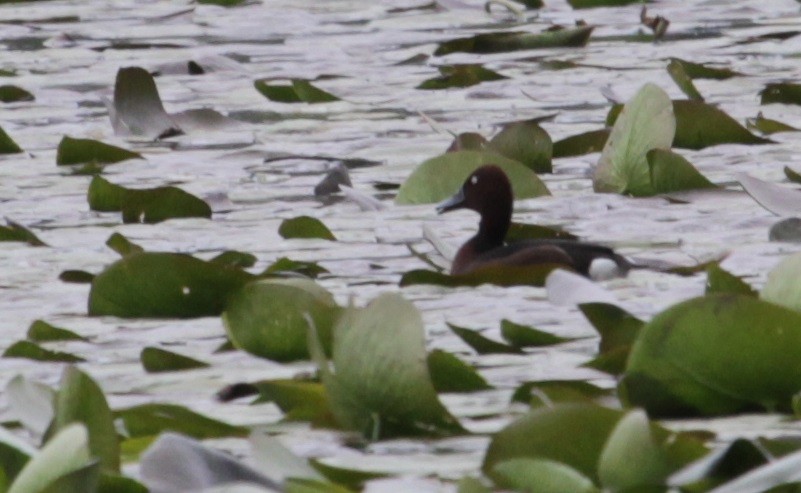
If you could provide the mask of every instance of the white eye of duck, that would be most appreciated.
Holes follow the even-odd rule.
[[[470,181],[472,185],[473,184],[474,185],[478,183],[478,178],[477,176],[473,176]]]

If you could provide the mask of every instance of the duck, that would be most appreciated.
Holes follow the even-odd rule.
[[[525,240],[507,243],[505,238],[510,227],[513,213],[513,194],[511,184],[505,172],[497,165],[488,164],[481,166],[471,173],[462,186],[454,195],[437,205],[437,212],[441,214],[458,209],[470,209],[480,214],[478,232],[458,250],[451,267],[451,275],[461,275],[492,266],[525,266],[541,264],[554,264],[566,267],[589,278],[593,262],[600,259],[613,262],[618,275],[625,275],[634,265],[607,246],[567,239],[547,239]]]

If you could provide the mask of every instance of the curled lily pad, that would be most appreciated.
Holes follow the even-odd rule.
[[[440,44],[434,53],[437,57],[456,52],[483,53],[493,53],[559,47],[577,47],[586,45],[594,28],[592,25],[573,28],[558,28],[544,31],[539,33],[519,32],[486,33],[467,38],[454,39]]]
[[[339,98],[313,85],[310,81],[302,79],[292,79],[289,84],[271,84],[266,80],[258,80],[254,82],[255,88],[263,95],[267,98],[273,101],[287,103],[297,103],[301,102],[310,103],[319,103],[339,101]]]
[[[201,199],[176,187],[171,186],[148,189],[129,189],[111,183],[99,176],[95,176],[90,184],[87,194],[87,199],[92,210],[103,211],[121,211],[125,223],[139,222],[148,223],[156,223],[173,218],[198,217],[210,218],[212,213],[210,206]]]
[[[738,180],[748,194],[765,209],[779,216],[795,216],[801,208],[801,191],[776,185],[753,177],[745,173],[741,173],[736,176]]]
[[[552,173],[552,165],[551,160],[553,152],[553,147],[551,139],[547,132],[540,127],[536,120],[531,120],[510,123],[504,126],[503,130],[493,137],[487,147],[504,156],[517,161],[523,164],[538,173]]]
[[[432,382],[437,392],[473,392],[492,388],[482,376],[471,366],[465,363],[453,354],[440,350],[435,350],[428,354],[427,362]]]
[[[493,266],[472,271],[466,274],[451,275],[439,272],[422,269],[409,271],[403,274],[399,283],[401,287],[419,284],[426,284],[450,287],[477,286],[484,284],[491,284],[499,286],[514,286],[525,285],[543,287],[549,274],[556,269],[565,267],[558,264],[539,264],[513,267],[507,266]]]
[[[190,357],[155,347],[144,347],[140,354],[140,359],[146,372],[153,373],[176,371],[208,367],[209,364]]]
[[[748,295],[715,294],[686,301],[665,310],[643,327],[631,351],[620,390],[631,405],[642,406],[653,416],[684,415],[721,415],[759,409],[776,410],[789,410],[791,398],[801,389],[801,370],[797,364],[796,348],[801,342],[801,313]]]
[[[336,237],[333,234],[323,222],[313,217],[307,216],[300,216],[298,217],[284,220],[279,227],[278,232],[285,239],[298,238],[310,239],[315,238],[336,241]]]
[[[131,254],[140,253],[145,250],[139,245],[130,241],[127,237],[119,233],[115,232],[107,239],[106,244],[107,246],[119,254],[124,257]]]
[[[235,291],[254,278],[251,274],[236,268],[205,261],[183,254],[155,252],[144,252],[129,255],[110,265],[93,280],[89,296],[89,315],[109,315],[132,318],[141,317],[170,317],[185,318],[218,315],[223,311],[227,298]]]
[[[1,126],[0,129],[0,154],[12,154],[21,153],[22,150],[5,131]]]
[[[331,328],[341,310],[334,300],[331,294],[315,282],[305,279],[272,279],[251,283],[231,297],[222,316],[230,339],[236,347],[258,356],[279,361],[289,361],[308,358],[309,352],[307,345],[307,316],[312,318],[325,347],[330,347]]]
[[[649,83],[642,87],[634,97],[625,105],[610,134],[594,172],[593,187],[596,192],[609,192],[639,195],[647,195],[651,193],[651,180],[646,155],[651,149],[669,149],[673,140],[676,124],[671,101],[661,88]]]
[[[332,360],[334,371],[328,366],[313,324],[310,328],[310,349],[321,371],[322,379],[331,403],[331,410],[342,427],[360,432],[373,439],[401,434],[453,434],[463,432],[463,428],[439,401],[426,364],[424,327],[420,314],[412,304],[396,294],[383,294],[363,309],[349,308],[334,327]]]
[[[19,102],[32,101],[36,98],[30,92],[20,87],[12,85],[2,85],[0,88],[0,102],[6,103]]]
[[[550,194],[546,186],[533,171],[519,162],[492,152],[482,151],[457,151],[444,154],[426,161],[417,167],[402,185],[396,198],[396,203],[403,204],[433,203],[446,199],[458,190],[470,174],[484,164],[494,164],[502,168],[510,179],[515,197],[521,199]]]
[[[577,156],[601,151],[608,139],[611,129],[605,128],[567,137],[554,143],[553,146],[553,157],[556,158]]]
[[[506,79],[507,77],[489,69],[484,68],[481,64],[459,64],[455,65],[448,65],[437,67],[442,76],[426,80],[416,87],[419,89],[434,90],[451,88],[456,87],[462,88],[476,85],[482,82]]]
[[[152,75],[146,70],[140,67],[125,67],[118,70],[115,83],[113,107],[111,107],[110,116],[116,134],[140,136],[151,138],[164,138],[182,133],[180,129],[166,112],[164,108]]]
[[[89,139],[76,139],[65,135],[60,142],[57,149],[56,162],[57,165],[71,165],[89,163],[111,164],[130,159],[142,159],[141,154],[95,140]]]
[[[14,241],[25,242],[32,246],[48,246],[43,242],[33,233],[27,228],[13,221],[6,219],[8,226],[4,226],[0,225],[0,241]]]

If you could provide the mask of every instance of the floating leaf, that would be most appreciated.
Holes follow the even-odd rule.
[[[615,375],[621,374],[624,370],[630,349],[637,337],[644,323],[626,311],[614,305],[603,303],[589,303],[579,305],[580,310],[602,337],[599,347],[599,356],[585,365]]]
[[[522,240],[545,239],[565,239],[576,240],[578,237],[557,227],[551,227],[532,224],[528,224],[513,222],[512,221],[504,241],[511,243]]]
[[[260,397],[255,403],[272,402],[285,414],[285,419],[291,421],[306,421],[314,426],[327,427],[335,427],[336,421],[331,413],[329,401],[323,383],[297,380],[266,380],[254,383]]]
[[[23,340],[15,343],[8,347],[3,353],[2,358],[23,358],[37,361],[54,362],[64,362],[69,363],[85,361],[84,359],[69,353],[48,350],[38,345],[31,341]]]
[[[547,132],[538,125],[537,120],[515,122],[505,125],[502,131],[492,138],[488,145],[489,149],[513,160],[520,162],[537,173],[552,173],[552,165],[551,160],[553,152],[553,147],[551,139]]]
[[[776,120],[765,118],[761,112],[754,118],[748,118],[746,121],[746,125],[749,130],[758,131],[765,135],[770,135],[775,133],[788,132],[795,132],[801,130]]]
[[[693,63],[679,58],[670,58],[670,64],[678,64],[682,66],[684,72],[692,79],[705,79],[724,80],[732,77],[744,75],[727,68],[710,67],[704,64]]]
[[[21,225],[8,219],[6,219],[8,226],[0,226],[0,242],[5,241],[14,241],[25,242],[33,246],[48,246],[43,242],[33,233],[28,229]]]
[[[421,269],[409,271],[403,274],[399,283],[401,287],[420,284],[429,284],[449,287],[478,286],[484,284],[491,284],[499,286],[513,286],[524,285],[542,287],[549,274],[555,269],[564,268],[564,266],[557,264],[536,264],[523,266],[492,266],[474,270],[465,274],[451,275],[443,273]]]
[[[5,103],[35,101],[35,96],[28,91],[20,87],[12,85],[0,85],[0,102]]]
[[[446,152],[454,152],[467,150],[480,151],[485,150],[489,142],[480,134],[473,132],[464,132],[466,133],[461,133],[455,136],[454,139]]]
[[[158,187],[150,189],[128,189],[111,183],[99,176],[95,176],[90,184],[87,195],[90,209],[98,211],[122,211],[123,222],[128,223],[136,222],[151,223],[156,223],[173,218],[200,217],[210,218],[212,213],[210,206],[203,200],[176,187]]]
[[[761,99],[760,103],[764,105],[773,103],[792,104],[797,105],[801,104],[801,84],[785,83],[768,83],[760,93]]]
[[[165,111],[154,80],[151,74],[146,70],[140,67],[125,67],[118,70],[115,83],[113,107],[110,116],[116,135],[133,135],[156,139],[177,135],[183,133]]]
[[[330,272],[318,264],[314,262],[298,261],[290,259],[286,257],[281,257],[265,269],[262,275],[278,275],[290,273],[300,274],[310,278],[316,278],[321,274]]]
[[[461,88],[473,86],[482,82],[506,79],[506,77],[494,71],[485,68],[479,64],[459,64],[455,65],[446,65],[437,67],[442,76],[426,80],[416,87],[419,89],[432,90],[438,90],[456,87]]]
[[[120,466],[120,446],[111,411],[100,387],[87,375],[74,366],[70,366],[65,369],[59,389],[55,396],[54,417],[51,427],[48,431],[49,435],[65,430],[75,423],[79,423],[86,427],[89,437],[89,448],[93,456],[99,459],[102,470],[119,473]]]
[[[530,458],[517,458],[498,463],[494,466],[493,472],[499,484],[516,491],[535,491],[539,493],[562,493],[566,492],[583,493],[596,493],[600,491],[594,486],[593,482],[584,475],[567,465],[556,461]]]
[[[60,142],[57,149],[56,162],[57,165],[71,165],[87,163],[92,163],[111,164],[130,159],[142,159],[141,154],[95,140],[89,139],[76,139],[65,135]]]
[[[719,293],[739,294],[753,296],[759,295],[752,287],[741,278],[736,276],[721,268],[719,264],[716,263],[709,266],[707,270],[706,294]]]
[[[667,66],[668,73],[685,95],[692,100],[704,101],[704,99],[695,86],[692,80],[685,70],[685,65],[675,59],[672,59]]]
[[[704,176],[688,161],[684,157],[669,150],[661,149],[653,149],[646,154],[648,163],[652,192],[657,194],[700,189],[718,188]]]
[[[529,404],[533,407],[540,405],[552,407],[554,403],[573,402],[586,402],[591,403],[600,398],[610,395],[612,389],[605,389],[581,380],[550,380],[548,381],[541,381],[525,382],[516,389],[512,397],[511,401]]]
[[[137,481],[129,477],[105,473],[100,475],[97,491],[99,493],[148,493],[149,491],[146,487]]]
[[[756,136],[727,114],[718,108],[701,101],[683,100],[673,101],[676,120],[676,132],[673,145],[680,148],[696,150],[711,146],[730,143],[735,144],[768,144],[774,141]]]
[[[492,388],[480,374],[471,366],[465,363],[453,354],[440,350],[434,350],[428,354],[427,362],[432,382],[437,392],[449,392],[458,393],[473,392]]]
[[[209,364],[180,354],[154,347],[144,347],[140,354],[140,359],[146,372],[153,373],[188,370],[189,369],[204,368],[209,366]]]
[[[89,298],[89,315],[110,315],[129,318],[144,317],[171,317],[186,318],[218,315],[223,311],[228,296],[255,277],[239,269],[204,261],[184,254],[153,252],[145,252],[127,256],[110,265],[93,280]]]
[[[509,345],[489,339],[485,337],[475,330],[456,326],[452,324],[448,323],[448,327],[462,340],[479,354],[507,353],[522,354],[522,350],[518,347]]]
[[[461,38],[441,43],[434,53],[437,57],[456,52],[483,53],[493,53],[559,47],[577,47],[586,45],[594,28],[592,25],[573,28],[558,28],[544,31],[539,33],[519,32],[486,33],[467,38]]]
[[[141,246],[130,241],[128,238],[121,234],[115,232],[107,239],[106,244],[107,246],[119,254],[123,257],[133,254],[145,252]]]
[[[775,185],[753,177],[745,173],[738,173],[737,178],[740,183],[748,194],[765,209],[779,216],[796,216],[801,209],[801,191]]]
[[[0,129],[0,155],[5,154],[14,154],[23,152],[21,148],[17,145],[5,131],[1,126]]]
[[[230,298],[222,317],[229,337],[236,347],[257,356],[278,361],[290,361],[308,358],[307,337],[308,326],[306,318],[308,315],[314,322],[325,347],[330,347],[331,329],[341,309],[335,302],[331,294],[315,282],[304,279],[273,279],[250,283]]]
[[[311,103],[318,103],[339,101],[339,98],[311,84],[308,80],[300,79],[292,79],[289,85],[283,84],[269,84],[267,79],[254,81],[255,88],[263,95],[270,100],[285,103],[296,103],[300,102]]]
[[[246,427],[235,426],[201,415],[181,406],[169,404],[145,404],[114,412],[117,418],[121,420],[125,430],[131,438],[154,436],[169,430],[199,439],[247,436],[248,431]]]
[[[334,329],[332,360],[335,368],[334,374],[328,367],[318,341],[311,347],[314,358],[321,370],[323,382],[330,400],[332,411],[343,428],[359,431],[374,439],[400,434],[424,433],[429,434],[453,434],[463,432],[463,428],[438,400],[426,362],[424,327],[420,314],[413,305],[397,294],[388,293],[380,296],[363,309],[349,309],[339,320]],[[310,344],[318,339],[310,337]]]
[[[649,83],[642,87],[638,92],[625,106],[616,121],[596,167],[593,179],[593,189],[598,192],[608,192],[637,195],[648,195],[651,191],[651,180],[646,155],[651,149],[669,149],[674,137],[675,123],[671,101],[661,88]]]
[[[718,294],[689,300],[667,309],[643,327],[632,349],[620,390],[631,405],[642,406],[653,416],[729,414],[762,408],[768,410],[789,409],[791,397],[801,389],[801,368],[797,363],[796,347],[801,343],[801,313],[750,296]]]
[[[428,160],[417,167],[402,185],[396,198],[397,203],[406,204],[434,203],[448,198],[459,189],[470,174],[482,165],[494,164],[502,168],[511,182],[515,198],[520,199],[550,194],[546,186],[534,172],[519,162],[492,152],[482,151],[457,151],[444,154]]]
[[[505,319],[501,321],[501,331],[502,337],[514,347],[522,348],[525,347],[540,347],[558,344],[572,340],[569,338],[565,338],[530,327],[514,323]]]
[[[281,237],[288,239],[297,238],[301,238],[305,239],[314,238],[336,241],[336,238],[330,230],[318,219],[308,216],[300,216],[295,218],[283,220],[278,230]]]
[[[87,339],[70,330],[54,326],[41,320],[35,320],[30,326],[26,335],[29,340],[40,342],[55,341],[61,341],[74,340],[87,341]]]
[[[85,271],[79,270],[65,270],[59,275],[59,279],[64,282],[69,283],[87,284],[92,282],[95,276],[94,274]]]
[[[221,253],[210,260],[210,262],[237,268],[248,268],[253,266],[258,260],[256,256],[250,253],[231,250],[228,250]]]
[[[553,158],[572,157],[602,151],[609,136],[611,130],[607,128],[603,128],[568,137],[554,143],[553,146]]]

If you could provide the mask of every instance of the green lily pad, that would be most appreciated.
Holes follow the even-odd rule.
[[[513,242],[522,240],[543,239],[578,239],[578,237],[557,227],[551,227],[532,224],[518,223],[513,221],[510,226],[505,239],[506,242]]]
[[[524,353],[520,348],[489,339],[485,337],[475,330],[456,326],[452,324],[448,323],[448,327],[462,340],[479,354],[507,353],[518,354]]]
[[[427,356],[427,362],[432,383],[437,392],[465,393],[486,390],[492,388],[480,374],[471,366],[464,362],[454,355],[441,350],[434,350]]]
[[[272,101],[287,103],[297,103],[302,102],[311,104],[338,101],[341,99],[313,85],[310,81],[302,79],[292,79],[289,84],[271,84],[265,79],[254,81],[255,88],[264,96]]]
[[[694,84],[691,77],[687,74],[684,64],[672,58],[667,67],[668,73],[684,94],[691,100],[704,101],[703,97],[697,89]]]
[[[505,319],[501,321],[501,331],[502,337],[514,347],[520,348],[527,347],[540,347],[558,344],[572,340],[572,339],[562,337],[530,327],[514,323]]]
[[[101,469],[113,473],[118,473],[120,469],[120,445],[114,424],[112,414],[102,390],[91,378],[76,367],[70,366],[65,371],[62,378],[60,387],[55,397],[54,418],[47,435],[56,434],[66,429],[75,423],[79,423],[86,427],[89,437],[89,448],[93,456],[99,459]]]
[[[707,271],[706,294],[721,293],[737,294],[753,296],[757,296],[758,292],[741,278],[736,276],[721,268],[719,264],[717,263],[708,266]]]
[[[707,65],[691,62],[678,58],[670,58],[670,64],[680,64],[682,67],[684,72],[692,79],[703,79],[724,80],[732,77],[744,75],[740,73],[727,68],[711,67]]]
[[[511,123],[504,126],[503,130],[491,139],[488,145],[489,149],[513,160],[520,162],[537,173],[552,173],[552,163],[553,145],[549,134],[539,126],[536,119]]]
[[[704,176],[688,161],[684,157],[669,150],[661,149],[653,149],[646,154],[650,177],[652,193],[657,194],[699,189],[718,188]]]
[[[760,104],[770,104],[774,103],[791,104],[797,105],[801,104],[801,84],[785,83],[768,83],[760,93],[761,99]]]
[[[336,421],[331,412],[328,396],[322,383],[298,380],[279,380],[263,380],[254,384],[258,391],[260,397],[254,403],[274,402],[284,414],[287,421],[306,421],[314,426],[323,427],[336,427]]]
[[[553,158],[557,158],[578,156],[602,151],[611,131],[608,127],[603,129],[595,130],[567,137],[554,143],[553,146]]]
[[[586,45],[594,28],[592,25],[573,28],[555,28],[538,33],[522,32],[508,32],[479,34],[472,37],[455,39],[441,43],[433,55],[441,56],[456,52],[483,53],[492,53],[560,47],[578,47]]]
[[[87,339],[70,330],[54,326],[42,320],[35,320],[30,326],[26,335],[29,340],[39,342],[75,340],[87,341]]]
[[[768,273],[767,280],[761,292],[760,297],[764,300],[789,308],[796,311],[801,311],[801,287],[793,279],[797,280],[799,275],[801,275],[801,254],[794,254],[784,259]]]
[[[455,136],[454,139],[446,152],[453,152],[469,150],[476,151],[481,151],[486,149],[488,142],[484,136],[475,132],[464,132]]]
[[[43,242],[33,233],[22,225],[8,219],[6,219],[8,226],[0,226],[0,241],[12,241],[25,242],[32,246],[48,246]]]
[[[130,438],[153,437],[167,430],[198,439],[222,438],[227,437],[246,437],[249,432],[248,428],[233,425],[209,418],[178,405],[153,403],[136,406],[115,412],[116,417],[121,421]]]
[[[20,87],[12,85],[0,85],[0,102],[5,103],[35,101],[35,96],[28,91]]]
[[[720,415],[759,409],[776,410],[789,410],[791,398],[801,389],[801,368],[797,363],[796,347],[801,343],[801,313],[750,296],[723,294],[716,294],[690,300],[668,308],[643,327],[630,353],[626,371],[620,386],[621,395],[632,405],[643,406],[652,416],[687,415]]]
[[[441,75],[423,82],[417,86],[418,89],[431,90],[438,90],[457,87],[461,88],[473,86],[488,81],[507,79],[507,77],[502,75],[479,64],[458,64],[456,65],[446,65],[437,67]]]
[[[422,318],[414,306],[397,294],[387,293],[378,297],[363,309],[350,308],[340,318],[334,329],[332,359],[335,370],[330,370],[314,327],[310,327],[310,349],[320,369],[333,414],[342,427],[360,432],[372,439],[398,435],[421,434],[449,435],[465,432],[460,424],[439,401],[426,364],[425,338]]]
[[[99,176],[95,176],[90,184],[87,194],[87,199],[91,210],[108,212],[121,211],[124,223],[156,223],[173,218],[197,217],[210,218],[212,213],[211,209],[205,201],[176,187],[171,186],[148,189],[129,189],[111,183]]]
[[[129,255],[110,265],[93,280],[89,296],[88,313],[93,316],[106,315],[131,318],[144,317],[168,317],[187,318],[219,315],[223,311],[227,298],[246,283],[253,279],[253,275],[239,269],[201,260],[185,254],[154,252],[144,252]]]
[[[539,493],[562,493],[566,492],[585,493],[596,493],[601,492],[589,478],[567,465],[556,461],[530,458],[515,458],[494,465],[493,472],[499,485],[518,491],[535,491]]]
[[[250,253],[231,250],[228,250],[221,253],[210,260],[210,262],[237,268],[249,268],[256,264],[258,258],[254,255]]]
[[[300,274],[313,279],[318,277],[321,274],[328,273],[329,271],[315,262],[310,262],[293,260],[286,257],[282,257],[277,260],[267,267],[262,274],[263,276],[268,275]]]
[[[140,354],[140,360],[146,372],[151,373],[178,371],[209,367],[209,364],[186,356],[162,349],[154,347],[144,347]]]
[[[555,403],[576,402],[592,403],[611,394],[612,389],[605,389],[581,380],[550,380],[546,381],[538,381],[524,382],[513,392],[512,402],[520,402],[536,407],[542,405],[550,407]]]
[[[282,238],[289,239],[295,238],[308,239],[323,239],[332,241],[336,241],[336,238],[330,230],[318,219],[308,216],[300,216],[298,217],[284,220],[279,227],[278,232]]]
[[[671,101],[661,88],[649,83],[642,87],[638,92],[625,106],[616,121],[602,152],[593,177],[593,187],[596,192],[607,192],[638,195],[648,195],[651,191],[651,180],[646,155],[651,149],[669,149],[673,140],[676,122]]]
[[[542,287],[549,274],[555,269],[565,267],[558,264],[536,264],[538,265],[515,266],[495,266],[478,269],[465,274],[451,275],[439,272],[422,269],[417,269],[404,273],[399,283],[400,287],[422,284],[436,285],[448,287],[473,287],[485,284],[491,284],[499,286],[517,286],[524,285]]]
[[[257,356],[278,361],[290,361],[309,358],[307,339],[308,324],[306,317],[311,317],[326,348],[330,348],[331,329],[341,310],[329,292],[313,281],[305,279],[270,279],[250,283],[231,297],[223,314],[223,320],[229,338],[236,347]]]
[[[99,482],[97,488],[97,493],[148,493],[149,491],[146,487],[137,481],[129,477],[105,473],[100,475]]]
[[[22,150],[5,131],[1,126],[0,129],[0,154],[14,154],[23,152]]]
[[[115,232],[106,240],[106,245],[123,257],[134,254],[144,252],[144,248],[137,244],[130,241],[128,238],[121,234]]]
[[[636,339],[644,323],[624,310],[614,305],[603,303],[590,303],[579,305],[579,308],[601,336],[599,348],[599,356],[584,365],[615,375],[622,374],[625,369],[626,362],[632,345]]]
[[[57,165],[71,165],[89,163],[111,164],[130,159],[142,159],[141,154],[95,140],[89,139],[76,139],[65,135],[60,142],[57,149],[56,162]]]
[[[64,352],[52,351],[44,348],[31,341],[23,340],[15,343],[8,347],[3,353],[2,358],[23,358],[36,361],[51,362],[60,362],[71,363],[85,361],[83,358]]]
[[[61,272],[59,276],[59,280],[68,283],[86,284],[90,284],[96,276],[91,273],[85,271],[79,270],[66,270]]]
[[[479,167],[486,164],[495,164],[502,168],[509,178],[512,185],[514,196],[518,199],[535,197],[550,194],[546,186],[533,171],[521,163],[492,152],[484,151],[457,151],[444,154],[428,160],[417,167],[402,185],[396,198],[397,204],[412,204],[433,203],[446,199],[459,190],[469,175]]]
[[[765,118],[760,111],[755,118],[748,118],[746,121],[746,127],[752,131],[757,131],[765,135],[770,135],[775,133],[788,132],[795,132],[801,130],[797,128],[776,120]]]

